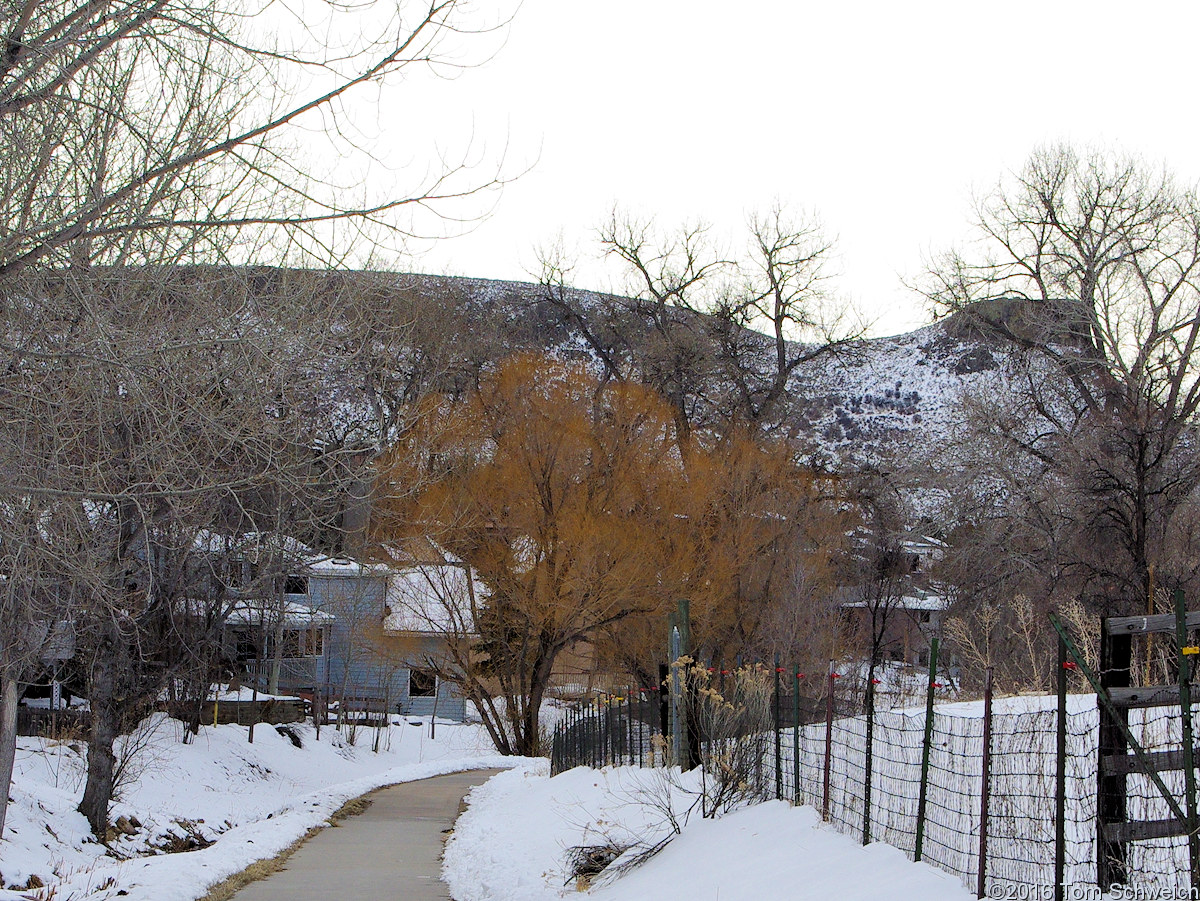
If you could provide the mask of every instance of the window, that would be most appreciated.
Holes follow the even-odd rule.
[[[307,595],[309,590],[308,577],[301,575],[288,575],[285,580],[285,587],[284,589],[286,594],[294,594]]]
[[[323,631],[318,627],[308,629],[285,629],[282,636],[282,641],[280,645],[281,657],[286,658],[294,658],[310,656],[321,656],[323,644]],[[275,647],[274,636],[268,635],[268,656],[273,656]]]
[[[435,674],[418,670],[409,670],[409,697],[432,697],[436,695],[437,681]]]

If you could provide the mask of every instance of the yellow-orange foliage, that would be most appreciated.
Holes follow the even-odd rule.
[[[517,753],[537,753],[536,716],[556,659],[567,647],[630,615],[658,610],[669,598],[661,586],[661,551],[670,500],[679,494],[683,473],[673,440],[670,412],[652,391],[627,383],[600,386],[582,365],[520,355],[500,365],[468,400],[450,408],[432,401],[406,444],[393,450],[381,467],[376,541],[423,535],[470,565],[489,594],[477,613],[473,657],[456,661],[461,678],[491,681],[507,699],[507,728]]]
[[[694,647],[710,656],[757,652],[769,644],[787,606],[808,600],[797,595],[823,585],[840,528],[829,485],[798,464],[786,442],[769,442],[747,431],[707,446],[693,435],[681,454],[670,408],[650,389],[627,382],[600,384],[584,365],[521,354],[484,376],[477,392],[457,405],[430,398],[416,428],[382,461],[374,538],[380,543],[416,537],[432,540],[469,565],[489,594],[474,613],[476,631],[446,670],[476,702],[497,689],[505,700],[503,729],[495,722],[493,734],[502,750],[537,754],[536,716],[557,658],[579,641],[592,643],[609,666],[634,675],[648,676],[664,653],[666,612],[683,596],[692,599]]]
[[[836,482],[798,463],[790,444],[745,431],[733,433],[707,446],[693,443],[687,457],[686,478],[672,502],[674,522],[665,538],[664,579],[674,598],[687,597],[691,603],[692,653],[706,660],[731,662],[736,658],[764,660],[777,650],[791,660],[824,660],[836,639],[835,614],[829,601],[834,582],[836,557],[842,550],[845,519]],[[647,665],[662,659],[666,633],[662,622],[634,619],[620,625],[604,649],[631,672],[648,677]]]

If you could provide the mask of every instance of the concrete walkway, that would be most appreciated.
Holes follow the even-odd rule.
[[[339,826],[323,829],[301,847],[285,862],[283,869],[265,879],[247,886],[234,895],[234,901],[326,901],[330,899],[361,899],[365,901],[448,901],[450,895],[440,878],[443,843],[460,810],[462,798],[470,788],[487,780],[499,770],[480,770],[430,778],[378,790],[368,796],[372,802],[364,813],[340,821]]]

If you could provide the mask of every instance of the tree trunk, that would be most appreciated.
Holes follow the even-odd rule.
[[[92,720],[88,741],[88,771],[83,797],[77,809],[86,817],[95,836],[103,841],[108,825],[108,811],[113,792],[116,764],[114,746],[119,729],[118,703],[115,697],[116,678],[114,654],[103,652],[97,655],[91,678],[90,697]]]
[[[8,796],[11,785],[15,758],[17,722],[18,682],[5,673],[0,679],[0,803],[0,838],[2,840],[7,808]]]

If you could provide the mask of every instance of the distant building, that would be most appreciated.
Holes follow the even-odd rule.
[[[267,686],[279,647],[279,690],[311,697],[319,693],[330,701],[371,699],[398,713],[464,719],[466,712],[465,702],[452,686],[437,679],[424,661],[442,650],[446,636],[437,617],[438,599],[422,589],[431,579],[461,579],[462,568],[451,563],[397,564],[364,563],[345,557],[301,555],[284,579],[282,600],[248,600],[236,609],[226,625],[227,645],[261,688]],[[282,621],[275,612],[282,609]]]

